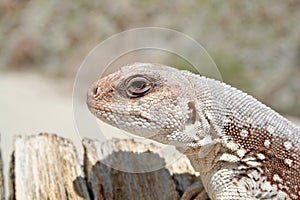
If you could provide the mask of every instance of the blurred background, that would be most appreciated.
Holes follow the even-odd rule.
[[[182,32],[192,37],[206,49],[217,65],[223,77],[224,81],[250,94],[282,114],[297,119],[300,115],[300,0],[248,1],[233,0],[227,1],[194,1],[190,0],[182,1],[176,0],[160,1],[156,0],[111,2],[107,0],[97,1],[66,1],[54,0],[50,1],[30,0],[0,0],[0,131],[2,139],[2,148],[4,159],[9,161],[9,155],[13,145],[12,138],[20,134],[35,134],[41,132],[57,133],[74,140],[76,144],[80,145],[74,126],[72,110],[72,88],[77,70],[89,51],[102,41],[116,33],[132,28],[151,26],[169,28]]]

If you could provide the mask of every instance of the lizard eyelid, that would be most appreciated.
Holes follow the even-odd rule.
[[[127,80],[126,87],[126,92],[129,97],[134,98],[140,97],[143,96],[149,92],[153,88],[154,84],[150,81],[147,79],[143,77],[133,77],[133,78],[128,81]]]

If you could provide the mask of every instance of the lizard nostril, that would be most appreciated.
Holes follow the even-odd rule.
[[[92,91],[93,95],[98,95],[99,91],[99,88],[96,84],[95,87],[93,87]]]

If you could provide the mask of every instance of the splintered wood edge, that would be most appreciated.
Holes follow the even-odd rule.
[[[183,157],[177,160],[173,165],[178,165],[173,172],[174,167],[162,168],[154,172],[132,174],[116,170],[105,165],[101,161],[107,155],[119,164],[127,160],[130,167],[136,167],[135,158],[136,154],[143,157],[145,166],[158,164],[162,164],[164,159],[154,152],[160,148],[153,144],[146,144],[129,139],[115,139],[101,143],[95,140],[85,139],[82,142],[84,149],[84,169],[81,168],[73,143],[64,138],[54,135],[44,133],[39,135],[27,136],[20,136],[15,138],[13,159],[11,165],[11,197],[13,199],[91,199],[97,198],[116,199],[123,199],[124,195],[134,198],[147,199],[158,199],[162,197],[165,199],[178,199],[179,195],[178,190],[185,191],[186,187],[194,182],[193,170],[190,166],[188,159]],[[174,184],[178,181],[178,185]]]
[[[124,139],[112,138],[111,140],[103,142],[86,138],[84,138],[82,142],[84,149],[89,149],[90,153],[85,156],[89,156],[89,161],[93,164],[108,155],[115,151],[127,151],[136,153],[151,152],[156,153],[158,152],[160,157],[164,159],[167,157],[171,157],[172,163],[166,163],[166,167],[171,174],[177,174],[188,173],[194,175],[199,176],[199,173],[195,171],[191,164],[189,160],[186,156],[181,154],[174,149],[174,151],[171,155],[164,151],[159,152],[161,148],[155,144],[152,143],[148,144],[131,139]],[[101,149],[94,147],[96,146],[101,146]]]
[[[120,195],[126,196],[129,199],[178,199],[179,196],[176,185],[171,175],[167,169],[163,167],[163,159],[158,156],[157,154],[150,152],[149,148],[159,148],[151,145],[145,145],[142,143],[138,143],[130,139],[113,139],[108,141],[102,142],[96,140],[84,139],[83,144],[85,153],[84,157],[85,161],[86,172],[90,190],[91,190],[95,199],[122,199]],[[154,171],[147,171],[147,167],[157,164],[161,166],[161,168]],[[134,170],[139,170],[141,169],[145,170],[145,173],[134,173]],[[129,168],[120,169],[121,166],[126,166]]]
[[[66,139],[53,135],[44,133],[39,135],[27,136],[19,136],[15,138],[13,160],[12,164],[14,183],[14,194],[11,195],[18,199],[68,199],[66,198],[75,199],[89,199],[89,196],[84,177],[73,143]]]

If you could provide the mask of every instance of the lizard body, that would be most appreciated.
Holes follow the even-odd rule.
[[[158,64],[146,63],[137,63],[120,68],[120,70],[101,79],[92,86],[88,93],[87,103],[90,110],[97,118],[116,127],[147,138],[166,144],[172,144],[189,158],[195,170],[199,171],[203,184],[211,199],[300,199],[300,128],[254,98],[247,94],[224,83],[185,71],[179,70]]]

